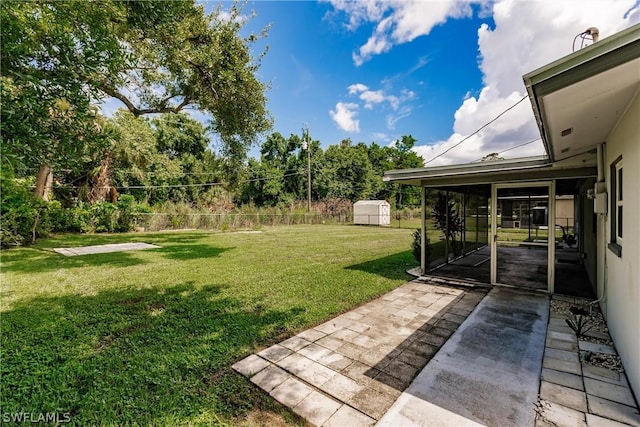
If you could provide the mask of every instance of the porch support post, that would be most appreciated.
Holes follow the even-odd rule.
[[[490,231],[489,242],[491,250],[491,255],[490,262],[491,264],[490,281],[493,286],[497,283],[497,210],[497,188],[495,183],[492,183],[491,188],[490,211],[491,222]]]
[[[467,198],[465,193],[462,193],[463,218],[462,242],[462,256],[466,255],[466,239],[467,241],[466,232],[467,225],[466,221],[467,211],[466,213],[467,203]]]
[[[548,291],[551,295],[554,293],[555,283],[555,258],[556,236],[555,222],[556,220],[555,209],[556,187],[556,181],[552,180],[549,186],[549,196],[548,219],[549,223],[548,232],[548,266],[547,270],[548,276]]]
[[[476,194],[475,201],[476,199],[475,210],[475,229],[476,233],[475,240],[475,248],[477,251],[480,247],[479,242],[479,214],[480,196]]]
[[[445,263],[449,265],[449,204],[448,206],[449,200],[449,195],[448,191],[445,191],[445,247]]]
[[[425,274],[428,268],[426,257],[426,244],[427,238],[426,234],[427,232],[426,223],[427,219],[426,206],[426,187],[421,186],[421,210],[422,214],[421,229],[421,253],[420,257],[421,263],[421,273]]]

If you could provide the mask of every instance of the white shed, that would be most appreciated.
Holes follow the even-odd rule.
[[[362,200],[354,203],[354,224],[361,225],[390,225],[390,204],[383,200]]]

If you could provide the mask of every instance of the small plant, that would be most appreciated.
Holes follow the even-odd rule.
[[[575,332],[577,337],[580,338],[583,336],[595,326],[594,322],[590,318],[590,313],[582,307],[574,306],[570,308],[570,312],[572,313],[572,317],[565,319],[568,326]]]
[[[416,261],[421,262],[421,229],[417,229],[412,234],[413,238],[412,245],[412,252]],[[431,256],[431,246],[428,235],[425,240],[425,251],[426,265],[428,266],[430,262]]]

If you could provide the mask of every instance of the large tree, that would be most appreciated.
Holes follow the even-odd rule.
[[[242,190],[241,198],[242,202],[251,202],[260,205],[268,205],[289,204],[295,200],[302,198],[305,190],[303,175],[306,165],[306,154],[302,157],[302,141],[300,137],[293,134],[287,139],[278,132],[270,134],[261,147],[261,155],[259,160],[251,159],[248,165],[248,179]],[[306,173],[304,178],[306,182]]]
[[[17,169],[21,167],[42,168],[68,167],[88,145],[101,143],[101,127],[96,124],[96,115],[90,105],[101,99],[114,96],[135,116],[156,113],[176,113],[190,107],[209,114],[211,129],[221,137],[222,151],[236,163],[245,156],[248,147],[256,141],[256,137],[270,127],[270,118],[266,110],[265,85],[255,77],[261,56],[253,57],[251,45],[259,36],[241,36],[245,20],[242,16],[242,7],[236,3],[224,14],[219,7],[207,16],[203,7],[194,1],[129,1],[107,0],[95,3],[79,0],[37,1],[5,0],[0,3],[1,35],[2,112],[1,127],[3,155]]]
[[[373,173],[366,146],[360,144],[353,146],[350,139],[342,140],[340,145],[332,145],[326,151],[324,157],[324,165],[320,175],[316,179],[314,184],[320,193],[321,197],[347,199],[353,202],[362,199],[366,199],[371,196]]]

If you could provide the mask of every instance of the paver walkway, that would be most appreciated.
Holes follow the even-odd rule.
[[[624,373],[585,363],[580,356],[580,351],[586,352],[616,354],[615,349],[610,346],[577,339],[575,332],[566,324],[564,316],[552,312],[548,325],[540,389],[540,399],[536,427],[567,426],[583,427],[626,426],[640,426],[640,413]],[[565,299],[575,303],[575,299],[555,295],[553,299]],[[594,336],[608,341],[610,337],[606,334],[602,337],[595,332]]]
[[[486,294],[487,289],[464,289],[426,283],[416,280],[404,285],[375,300],[240,361],[232,366],[235,370],[248,377],[277,400],[316,426],[368,426],[380,419],[438,350],[470,314]]]
[[[145,243],[133,242],[131,243],[109,244],[78,247],[64,248],[54,248],[54,251],[65,256],[75,256],[84,255],[105,253],[125,251],[151,249],[160,248],[160,246]]]
[[[535,421],[535,408],[537,403],[540,368],[542,361],[549,308],[549,296],[517,290],[495,287],[435,356],[379,422],[379,426],[533,426]]]

